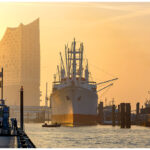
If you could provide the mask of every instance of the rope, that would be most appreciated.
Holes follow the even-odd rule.
[[[103,69],[95,65],[90,63],[90,65],[91,65],[97,69],[98,70],[100,70],[104,73],[114,78],[117,76],[112,75],[114,74],[109,73]]]

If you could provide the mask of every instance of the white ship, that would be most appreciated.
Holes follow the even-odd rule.
[[[51,117],[52,123],[59,123],[63,125],[71,125],[75,126],[80,125],[93,125],[97,124],[97,107],[98,99],[97,90],[97,86],[96,82],[89,81],[89,77],[88,62],[86,64],[84,69],[83,65],[83,49],[84,51],[83,43],[77,43],[74,38],[74,40],[71,44],[71,45],[70,49],[67,44],[65,47],[65,65],[62,56],[60,52],[61,62],[60,66],[57,66],[58,73],[57,74],[59,78],[56,82],[56,73],[54,76],[53,88],[50,101],[51,101],[52,116]]]
[[[84,70],[83,65],[83,49],[84,51],[83,43],[80,43],[80,44],[79,48],[75,48],[78,46],[74,38],[74,40],[72,43],[70,48],[67,47],[69,46],[65,46],[65,66],[63,60],[61,53],[60,52],[61,60],[61,65],[57,67],[58,71],[59,81],[56,81],[56,75],[54,75],[53,90],[51,96],[52,118],[52,123],[59,123],[69,125],[92,125],[97,123],[97,104],[98,98],[96,90],[96,84],[95,82],[91,82],[89,81],[89,77],[88,62]]]

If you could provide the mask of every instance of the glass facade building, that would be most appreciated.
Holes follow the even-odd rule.
[[[18,27],[14,28],[7,28],[7,29],[3,37],[0,42],[0,67],[4,67],[4,99],[6,99],[6,104],[9,105],[19,105],[20,103],[19,101],[20,97],[19,93],[21,85],[22,86],[24,87],[24,102],[25,106],[39,106],[40,104],[40,48],[39,27],[39,19],[37,19],[31,23],[27,25],[20,24]]]

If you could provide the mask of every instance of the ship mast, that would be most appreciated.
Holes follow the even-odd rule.
[[[70,78],[70,74],[71,66],[72,54],[72,46],[71,44],[71,49],[68,48],[68,78]]]
[[[81,80],[82,77],[82,69],[83,55],[83,43],[80,44],[79,55],[79,76]]]
[[[61,52],[60,51],[61,64],[61,79],[64,79],[65,77],[65,69],[63,60]]]
[[[76,44],[75,39],[74,37],[73,46],[73,80],[77,79],[76,78],[76,53],[75,48]]]
[[[71,47],[69,49],[68,45],[69,44],[65,45],[65,65],[64,67],[64,63],[61,52],[60,53],[61,64],[60,65],[60,70],[58,66],[57,68],[59,76],[59,81],[60,81],[66,77],[67,79],[68,80],[71,76],[71,79],[75,81],[77,76],[80,80],[82,78],[83,70],[83,52],[84,46],[83,48],[83,43],[80,43],[79,47],[80,48],[76,49],[76,42],[74,37],[74,41],[71,43]],[[86,73],[85,73],[88,80],[88,64],[86,68]]]
[[[60,72],[58,64],[57,66],[58,74],[59,80],[60,82]]]
[[[65,45],[65,53],[66,65],[66,75],[68,78],[68,64],[67,51],[67,47],[69,46]]]

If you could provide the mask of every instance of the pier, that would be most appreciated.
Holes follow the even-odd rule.
[[[0,148],[36,148],[32,141],[31,140],[26,133],[24,129],[24,95],[23,86],[21,87],[20,92],[20,127],[18,128],[17,122],[16,118],[10,118],[10,107],[5,104],[5,100],[3,98],[3,67],[1,73],[0,71],[1,85],[0,84],[1,91],[0,108]]]
[[[11,119],[12,122],[10,124],[9,119],[9,107],[5,105],[4,99],[3,101],[1,98],[0,110],[1,108],[1,114],[3,114],[3,116],[1,116],[1,125],[2,123],[0,130],[0,148],[36,148],[32,141],[31,140],[25,132],[24,127],[24,120],[23,115],[24,117],[23,106],[23,87],[21,87],[20,94],[20,127],[19,129],[17,125],[17,120],[12,118]]]
[[[118,109],[116,105],[112,104],[113,105],[103,107],[103,102],[100,102],[98,109],[98,123],[104,125],[110,125],[115,126],[117,125],[121,127],[119,128],[131,128],[131,104],[129,103],[122,103],[118,105]]]

